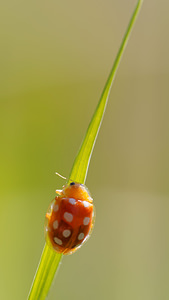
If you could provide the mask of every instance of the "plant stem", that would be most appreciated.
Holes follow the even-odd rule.
[[[73,165],[70,176],[71,180],[82,183],[84,183],[86,179],[89,164],[92,153],[94,146],[101,124],[106,106],[113,81],[121,59],[122,55],[127,44],[128,39],[132,29],[141,7],[143,0],[139,0],[136,6],[123,39],[116,58],[113,66],[109,76],[98,104],[95,112],[90,123],[85,137],[78,154]],[[60,262],[62,255],[55,252],[51,249],[46,244],[43,251],[37,271],[35,275],[34,280],[27,300],[44,300],[49,292],[53,279]]]
[[[36,274],[35,275],[34,280],[29,293],[28,298],[30,300],[42,300],[46,299],[46,297],[51,286],[54,277],[56,273],[56,270],[58,270],[59,264],[63,254],[59,254],[55,252],[46,244],[45,244]]]
[[[82,144],[74,162],[70,175],[71,180],[81,183],[85,183],[86,178],[88,170],[89,163],[97,137],[102,121],[106,107],[109,95],[115,76],[121,60],[123,54],[129,38],[131,32],[141,7],[143,0],[139,0],[136,6],[127,28],[126,32],[124,36],[120,47],[115,60],[112,68],[106,83],[99,102],[97,106],[93,116]]]

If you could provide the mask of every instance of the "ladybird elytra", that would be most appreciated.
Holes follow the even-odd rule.
[[[51,204],[46,214],[45,229],[46,240],[49,246],[53,248],[56,252],[66,254],[70,254],[76,251],[89,237],[91,233],[93,227],[94,221],[94,211],[93,200],[90,195],[85,185],[72,181],[71,183],[64,186],[62,190],[56,190],[57,195]]]

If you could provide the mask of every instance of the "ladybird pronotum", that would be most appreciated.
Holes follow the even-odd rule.
[[[94,211],[93,200],[90,195],[85,185],[75,182],[71,182],[70,184],[63,186],[63,190],[56,190],[57,195],[51,204],[46,214],[45,229],[46,240],[49,246],[51,246],[56,252],[66,254],[70,254],[74,252],[89,238],[94,222]]]

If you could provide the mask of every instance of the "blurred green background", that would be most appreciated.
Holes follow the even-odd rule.
[[[0,234],[1,238],[0,255],[0,299],[26,299],[44,244],[43,224],[46,210],[50,202],[55,197],[55,188],[61,188],[65,181],[55,176],[56,171],[68,177],[75,157],[99,98],[136,2],[135,0],[88,1],[31,1],[8,0],[0,2],[0,38],[1,42],[0,69],[1,82],[0,95],[1,164],[0,181]],[[95,201],[97,215],[95,228],[91,238],[81,250],[71,256],[64,257],[57,277],[49,296],[50,300],[77,299],[156,300],[169,298],[169,183],[169,133],[168,103],[169,87],[169,62],[168,58],[169,46],[168,34],[169,22],[168,15],[169,5],[167,1],[149,0],[145,1],[119,69],[110,97],[106,113],[93,154],[86,183]]]

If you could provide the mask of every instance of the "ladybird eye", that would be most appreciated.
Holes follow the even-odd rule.
[[[71,182],[70,184],[71,186],[75,185],[75,182]]]

